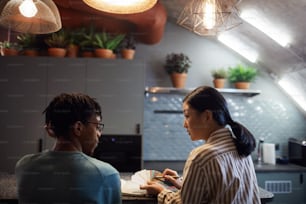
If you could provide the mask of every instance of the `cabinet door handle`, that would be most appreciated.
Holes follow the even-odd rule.
[[[138,124],[140,123],[136,124],[136,134],[140,134],[140,124]]]
[[[300,184],[301,184],[305,183],[303,181],[303,174],[301,172],[300,177]]]
[[[41,138],[39,139],[38,140],[38,152],[42,152],[43,148],[43,139]]]

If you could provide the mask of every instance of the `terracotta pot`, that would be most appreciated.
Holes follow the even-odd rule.
[[[70,44],[67,48],[67,57],[78,57],[79,50],[79,46],[72,44]]]
[[[225,80],[226,79],[222,79],[221,78],[217,79],[214,79],[213,82],[215,88],[224,88]]]
[[[4,48],[3,51],[4,56],[17,56],[19,52],[19,51],[13,48]]]
[[[250,82],[237,82],[235,83],[234,84],[235,88],[240,89],[249,89],[250,85]]]
[[[67,52],[68,51],[64,48],[48,48],[48,55],[54,57],[65,57]]]
[[[185,87],[186,77],[187,79],[187,74],[185,73],[173,73],[170,75],[173,87],[178,88],[183,88]]]
[[[121,52],[122,58],[125,59],[130,59],[128,60],[134,59],[135,51],[134,49],[122,49]]]
[[[94,57],[94,53],[91,51],[82,51],[81,56],[84,57]]]
[[[95,49],[94,54],[95,52],[95,56],[101,58],[105,58],[109,59],[113,57],[113,53],[112,50],[106,49]]]
[[[39,55],[37,50],[29,49],[27,49],[23,51],[23,55],[26,56],[38,56]]]

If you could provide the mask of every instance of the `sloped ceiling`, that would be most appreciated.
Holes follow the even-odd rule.
[[[305,70],[306,48],[306,25],[305,21],[306,17],[306,1],[270,0],[242,0],[236,5],[240,12],[246,9],[254,9],[260,12],[274,25],[290,35],[292,40],[289,47],[283,47],[279,45],[257,29],[245,22],[228,32],[232,34],[245,43],[250,45],[259,52],[258,63],[274,75],[280,77],[291,72],[300,72]],[[188,1],[182,0],[163,0],[162,2],[166,8],[168,15],[168,20],[175,23],[180,13]]]

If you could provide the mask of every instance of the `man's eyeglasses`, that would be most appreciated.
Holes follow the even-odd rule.
[[[103,132],[102,131],[104,128],[104,124],[102,123],[97,122],[93,122],[87,121],[87,123],[96,124],[97,126],[96,127],[99,132]]]

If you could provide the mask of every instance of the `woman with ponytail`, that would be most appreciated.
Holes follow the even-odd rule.
[[[194,149],[190,154],[185,164],[182,179],[175,180],[174,177],[178,173],[170,169],[165,169],[163,173],[163,177],[179,189],[175,192],[169,191],[157,183],[151,182],[141,187],[141,189],[146,189],[149,194],[158,194],[158,203],[171,204],[177,203],[188,204],[202,204],[206,203],[223,204],[259,204],[260,202],[256,176],[251,156],[250,155],[255,148],[256,142],[253,136],[248,129],[241,124],[233,120],[228,109],[226,101],[222,95],[215,89],[207,86],[201,86],[194,90],[185,97],[183,101],[184,125],[192,141],[199,140],[205,140],[204,144]]]

